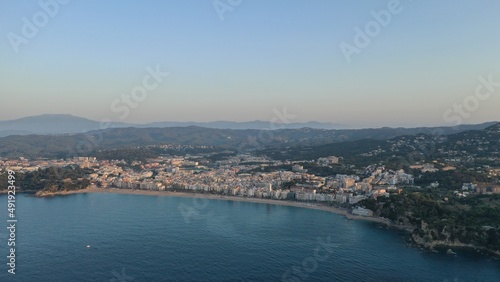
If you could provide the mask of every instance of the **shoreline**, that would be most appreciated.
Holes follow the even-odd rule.
[[[349,220],[361,220],[384,224],[390,227],[397,227],[390,222],[389,220],[377,217],[360,216],[349,213],[346,209],[312,203],[283,200],[268,199],[248,197],[227,196],[223,195],[209,194],[183,192],[165,191],[137,190],[114,188],[87,188],[85,189],[70,191],[50,192],[46,194],[38,195],[36,197],[43,197],[62,196],[75,194],[96,193],[106,193],[123,194],[136,195],[159,196],[193,198],[204,198],[214,200],[218,200],[235,201],[255,203],[279,205],[305,208],[325,211],[345,216]]]

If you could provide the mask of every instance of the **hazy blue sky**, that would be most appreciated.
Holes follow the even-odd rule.
[[[475,123],[500,119],[500,29],[500,1],[409,1],[371,1],[251,0],[105,1],[73,0],[63,5],[54,0],[28,1],[1,0],[0,19],[0,86],[1,100],[0,121],[44,113],[67,113],[88,118],[141,123],[155,121],[271,120],[274,116],[273,109],[282,110],[286,105],[288,113],[296,115],[294,122],[314,120],[347,124],[355,127],[378,126],[451,125],[458,122]],[[149,84],[145,98],[126,103],[120,100],[142,87],[144,78]],[[170,74],[157,85],[148,76],[147,66]],[[357,52],[347,56],[341,47],[349,45]],[[480,76],[494,81],[487,86],[481,87]],[[382,11],[377,22],[372,12]],[[463,104],[467,107],[460,109],[452,107]],[[45,8],[43,3],[53,3]],[[363,42],[365,36],[371,41]]]

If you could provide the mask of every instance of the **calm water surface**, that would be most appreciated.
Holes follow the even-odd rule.
[[[413,248],[405,248],[405,235],[396,231],[378,228],[376,224],[358,221],[346,221],[342,216],[323,211],[265,204],[188,198],[111,194],[78,194],[62,197],[36,198],[19,195],[17,199],[17,256],[16,275],[7,274],[7,196],[0,196],[0,263],[0,281],[234,281],[335,281],[500,281],[500,260],[461,252],[456,257],[439,253],[425,253]]]

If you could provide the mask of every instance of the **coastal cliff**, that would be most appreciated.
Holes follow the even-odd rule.
[[[434,250],[438,248],[466,248],[488,253],[491,253],[500,256],[500,250],[493,248],[496,241],[498,231],[491,227],[472,228],[472,227],[465,228],[456,226],[443,226],[440,230],[435,227],[431,227],[426,222],[422,220],[419,227],[415,228],[411,236],[412,241],[417,245],[429,250]],[[449,249],[448,249],[448,253],[454,253]]]
[[[474,198],[451,201],[443,201],[437,196],[430,193],[411,192],[409,193],[395,194],[388,197],[380,197],[376,200],[372,199],[359,202],[373,211],[375,215],[390,219],[395,224],[391,226],[409,231],[411,239],[416,246],[431,250],[438,248],[469,248],[480,251],[500,255],[500,197],[496,195],[479,195]]]

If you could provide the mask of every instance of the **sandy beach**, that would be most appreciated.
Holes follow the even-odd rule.
[[[174,197],[197,198],[203,198],[216,200],[239,201],[267,204],[279,205],[313,209],[326,211],[342,215],[351,220],[362,220],[385,224],[390,226],[392,225],[389,220],[377,217],[371,217],[354,215],[349,213],[346,209],[317,204],[318,203],[308,203],[292,201],[279,200],[256,198],[252,198],[232,196],[227,196],[210,194],[192,193],[183,192],[161,191],[136,190],[113,188],[88,188],[83,190],[68,191],[53,193],[41,196],[56,196],[76,194],[87,193],[106,193],[125,194],[138,195],[161,196]]]

